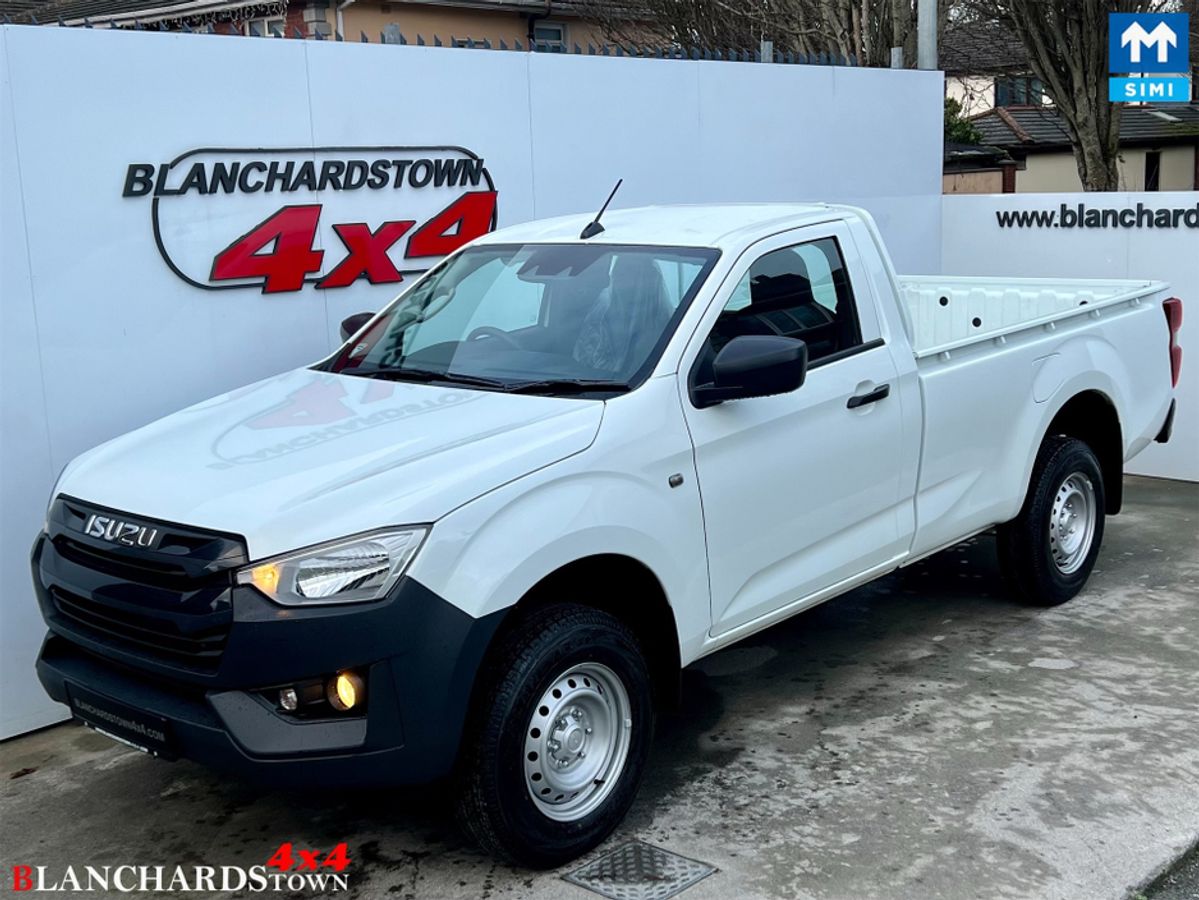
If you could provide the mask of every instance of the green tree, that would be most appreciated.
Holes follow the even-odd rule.
[[[962,116],[962,106],[958,101],[946,96],[944,103],[944,141],[948,143],[969,144],[979,144],[982,140],[982,135],[972,122]]]

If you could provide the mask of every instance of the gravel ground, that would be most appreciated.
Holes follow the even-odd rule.
[[[1199,900],[1199,844],[1165,874],[1158,879],[1154,883],[1142,896],[1149,900]]]

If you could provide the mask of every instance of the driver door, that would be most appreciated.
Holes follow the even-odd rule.
[[[745,255],[698,331],[682,367],[684,411],[692,437],[704,516],[710,574],[713,636],[756,626],[759,620],[816,603],[828,589],[896,560],[908,547],[901,515],[900,413],[895,365],[884,342],[863,274],[847,266],[842,248],[854,246],[846,228],[836,223],[806,228],[762,242]],[[810,352],[806,383],[789,394],[729,401],[700,410],[691,403],[688,387],[703,380],[718,349],[740,334],[777,334],[804,339]]]

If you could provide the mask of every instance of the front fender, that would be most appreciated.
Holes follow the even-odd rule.
[[[563,566],[583,558],[604,554],[622,555],[641,563],[659,579],[683,632],[685,619],[697,619],[701,636],[707,626],[707,571],[698,495],[690,502],[676,490],[665,496],[637,478],[619,472],[567,472],[534,485],[508,486],[457,510],[438,522],[409,574],[470,615],[479,618],[514,605],[540,581]]]
[[[591,449],[503,486],[464,505],[436,522],[409,574],[476,619],[513,606],[544,578],[572,562],[597,555],[616,554],[635,560],[655,575],[667,596],[679,631],[681,656],[687,661],[686,648],[699,647],[711,623],[702,510],[691,445],[680,415],[672,415],[668,400],[678,403],[672,379],[658,379],[609,406],[600,435]]]

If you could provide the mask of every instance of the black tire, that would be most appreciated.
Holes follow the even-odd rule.
[[[997,537],[1000,566],[1009,587],[1023,603],[1040,606],[1055,606],[1067,601],[1079,593],[1089,577],[1099,552],[1104,530],[1105,492],[1101,468],[1094,453],[1086,443],[1073,438],[1055,436],[1046,438],[1039,450],[1023,507],[1015,519],[999,527]],[[1072,560],[1062,549],[1069,545],[1058,541],[1059,531],[1052,527],[1056,513],[1069,515],[1062,506],[1061,496],[1070,496],[1071,485],[1094,492],[1085,518],[1090,521],[1092,530],[1086,552],[1077,552]]]
[[[575,858],[600,844],[622,820],[634,800],[651,746],[654,724],[653,691],[648,667],[635,636],[622,622],[603,612],[575,604],[544,607],[526,615],[504,636],[480,674],[482,689],[473,708],[460,762],[456,816],[460,827],[488,853],[516,864],[536,868],[551,868]],[[545,707],[539,704],[564,673],[585,665],[602,667],[619,678],[628,698],[628,741],[624,764],[596,808],[574,821],[558,821],[544,813],[532,796],[526,740],[533,732],[533,716]]]

